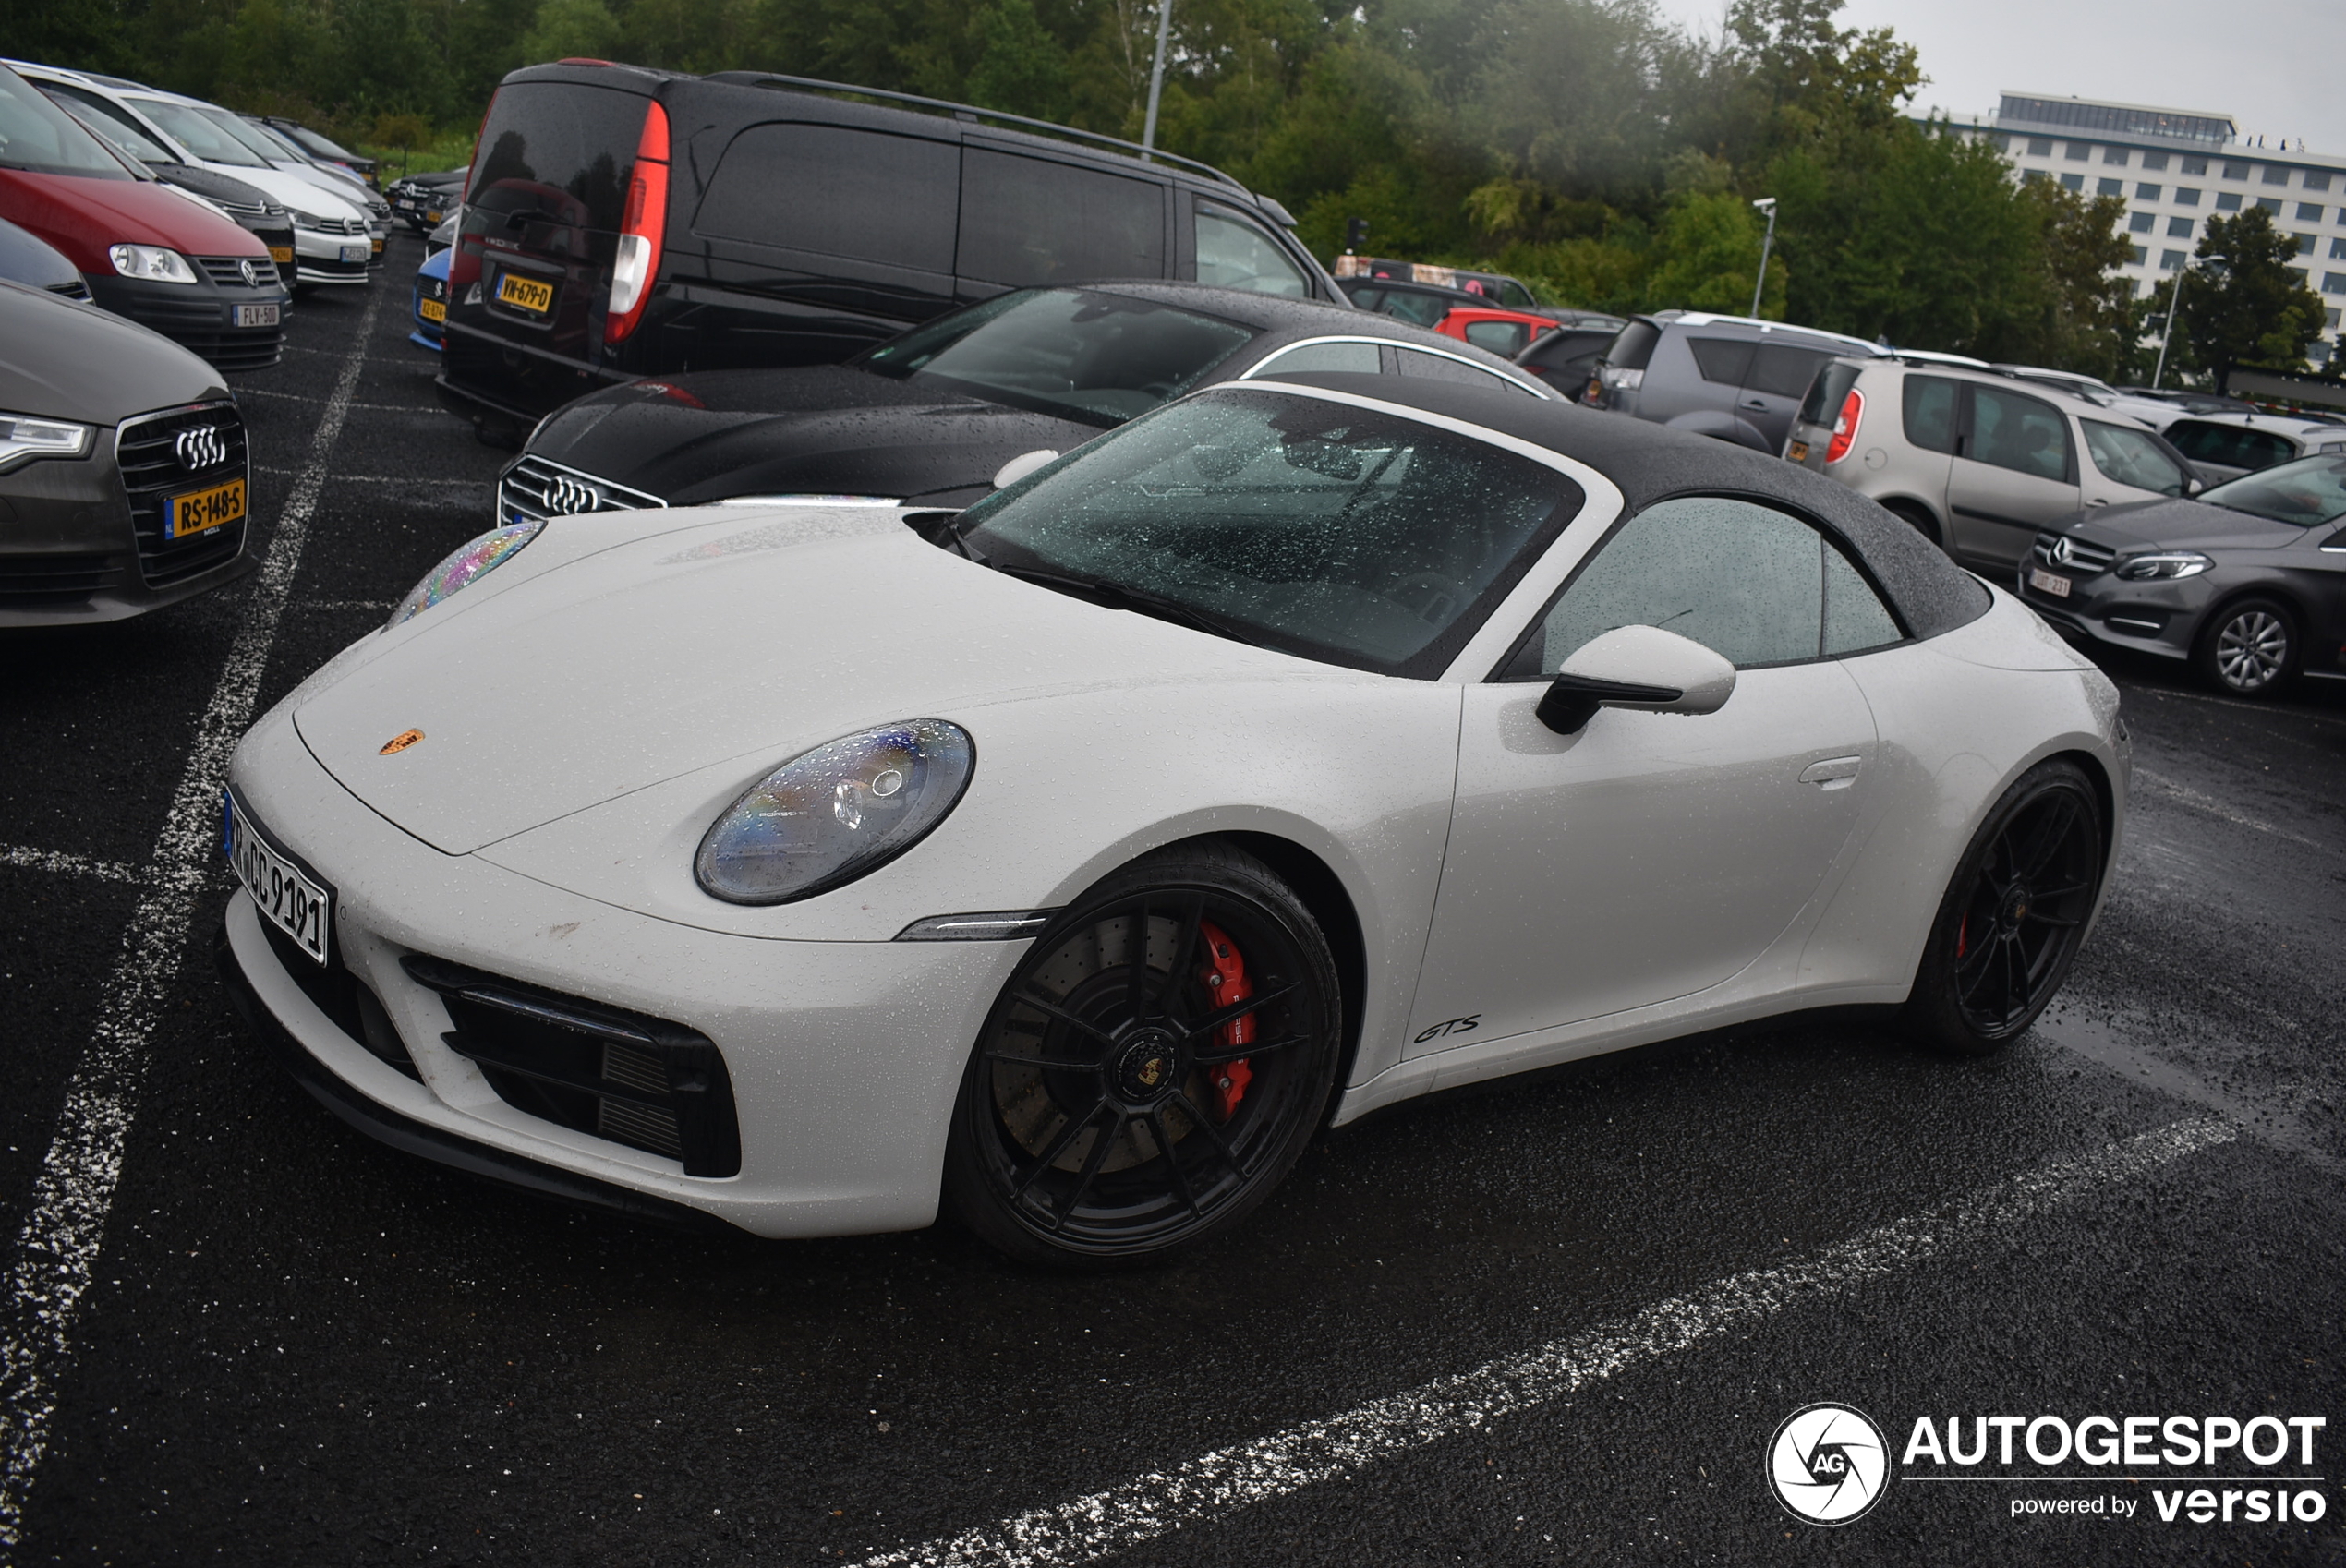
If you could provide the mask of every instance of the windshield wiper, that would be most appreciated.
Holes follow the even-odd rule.
[[[1091,598],[1106,606],[1163,620],[1254,646],[1265,645],[1258,636],[1234,627],[1230,622],[1172,598],[1103,580],[987,561],[982,562],[1003,573],[1077,597]]]

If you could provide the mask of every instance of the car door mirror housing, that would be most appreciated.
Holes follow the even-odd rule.
[[[1053,449],[1039,449],[1015,456],[1000,467],[992,479],[996,489],[1006,488],[1029,476],[1057,458],[1060,454]]]
[[[2184,485],[2184,495],[2195,497],[2207,488],[2203,480],[2195,476],[2185,478]]]
[[[1716,712],[1731,695],[1736,681],[1735,667],[1712,649],[1676,633],[1646,624],[1616,628],[1587,643],[1566,658],[1538,704],[1536,714],[1542,723],[1558,734],[1577,734],[1602,706],[1656,712],[1699,715]]]

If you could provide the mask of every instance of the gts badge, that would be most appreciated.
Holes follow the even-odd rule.
[[[1440,1022],[1427,1028],[1416,1035],[1413,1043],[1422,1043],[1437,1037],[1471,1032],[1479,1028],[1480,1013]]]

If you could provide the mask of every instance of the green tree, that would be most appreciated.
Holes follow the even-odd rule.
[[[1037,118],[1064,121],[1069,110],[1069,62],[1066,49],[1041,23],[1031,0],[998,0],[977,15],[973,28],[982,44],[964,88],[969,103]]]
[[[540,63],[570,57],[605,58],[621,39],[621,24],[602,0],[543,0],[527,32],[520,40],[521,63]]]
[[[2115,380],[2133,360],[2141,320],[2134,304],[2133,281],[2114,271],[2131,257],[2131,244],[2120,228],[2126,211],[2122,197],[2083,198],[2047,180],[2023,187],[2038,231],[2034,360],[2049,366]]]
[[[2305,352],[2324,326],[2324,309],[2320,296],[2307,286],[2304,273],[2292,264],[2298,253],[2294,238],[2277,230],[2266,210],[2253,207],[2232,218],[2211,217],[2195,253],[2195,262],[2183,278],[2177,329],[2189,343],[2195,362],[2213,377],[2217,392],[2225,392],[2233,369],[2251,363],[2283,371],[2304,368]]]

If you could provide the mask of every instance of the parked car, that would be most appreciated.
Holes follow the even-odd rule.
[[[1873,1004],[1941,1048],[1987,1054],[2019,1037],[2061,985],[2098,910],[2127,804],[2127,748],[2109,680],[1878,508],[1772,458],[1487,385],[1331,374],[1214,386],[1135,419],[960,514],[719,508],[501,527],[451,557],[369,637],[261,718],[230,763],[227,848],[238,878],[217,950],[231,994],[295,1078],[351,1124],[410,1152],[573,1199],[779,1237],[922,1227],[940,1212],[1027,1262],[1088,1269],[1148,1260],[1230,1230],[1270,1194],[1322,1128],[1429,1091],[1819,1006]]]
[[[1014,287],[1090,278],[1193,278],[1295,297],[1340,300],[1333,283],[1286,231],[1284,211],[1207,165],[1085,133],[908,95],[737,71],[699,78],[618,66],[577,63],[526,68],[504,78],[483,125],[453,264],[441,394],[458,412],[517,436],[545,413],[602,385],[683,369],[832,363],[948,309]]]
[[[393,182],[385,191],[394,216],[419,233],[428,233],[438,226],[460,201],[468,169],[461,169],[409,175]]]
[[[452,252],[447,247],[430,251],[417,271],[410,306],[417,325],[408,340],[437,354],[442,351],[447,296],[447,281]]]
[[[2039,533],[2018,575],[2019,595],[2050,623],[2075,638],[2184,660],[2216,689],[2243,697],[2271,696],[2298,676],[2346,681],[2346,453],[2296,458],[2212,488],[2195,498],[2139,502],[2077,513]]]
[[[1966,565],[2007,581],[2043,526],[2075,511],[2187,494],[2201,483],[2190,464],[2147,427],[2124,416],[2004,375],[1890,358],[1830,360],[1819,372],[1799,409],[1784,453],[1791,463],[1822,473],[1880,502]]]
[[[1563,397],[1577,402],[1584,400],[1601,358],[1626,323],[1624,318],[1595,312],[1550,311],[1559,320],[1557,330],[1534,339],[1514,356],[1518,365],[1544,382]]]
[[[323,135],[292,119],[281,116],[260,116],[270,127],[299,147],[313,159],[339,166],[371,186],[377,184],[378,162],[348,151]]]
[[[287,209],[294,222],[295,281],[302,284],[364,284],[372,242],[364,211],[331,190],[279,168],[212,120],[176,102],[88,74],[11,61],[11,66],[47,94],[120,125],[126,132],[162,147],[175,161],[248,184]]]
[[[0,219],[0,279],[59,295],[69,299],[87,301],[92,298],[84,277],[65,254],[28,230]]]
[[[588,395],[545,420],[500,480],[497,520],[504,524],[578,512],[813,497],[959,508],[986,495],[1012,460],[1060,453],[1189,390],[1221,381],[1325,370],[1482,382],[1543,400],[1540,385],[1495,356],[1407,324],[1324,304],[1189,283],[1160,283],[1021,290],[945,315],[840,366],[677,373]]]
[[[0,627],[95,623],[127,618],[221,586],[251,569],[245,548],[249,474],[245,428],[232,394],[214,368],[141,325],[47,290],[0,281]],[[22,157],[24,144],[11,132],[5,142],[10,157]],[[0,104],[7,96],[22,85],[0,81]]]
[[[2163,434],[2210,481],[2220,481],[2309,455],[2346,452],[2346,429],[2327,421],[2252,413],[2194,415],[2167,424]]]
[[[2085,374],[2022,365],[1999,363],[1988,368],[2025,381],[2034,382],[2137,420],[2154,429],[2162,431],[2184,411],[2172,403],[2162,399],[2140,396]]]
[[[1466,268],[1345,255],[1337,258],[1334,275],[1340,281],[1356,279],[1430,285],[1451,289],[1476,296],[1482,302],[1517,309],[1533,309],[1539,302],[1528,285],[1515,277]]]
[[[296,282],[295,223],[290,211],[250,184],[178,159],[169,150],[124,121],[100,113],[71,94],[44,85],[43,93],[125,159],[143,167],[162,184],[193,194],[253,234],[268,247],[282,280],[290,285]]]
[[[0,214],[64,254],[82,275],[98,305],[157,331],[224,369],[253,369],[275,364],[280,356],[288,294],[266,248],[247,230],[150,178],[114,152],[24,78],[0,66]]]
[[[233,128],[256,149],[284,167],[326,175],[336,192],[357,203],[368,215],[378,259],[392,227],[393,214],[388,200],[367,181],[339,163],[313,158],[304,146],[260,116],[236,115],[217,105],[204,105],[210,114],[235,121]]]
[[[1782,452],[1795,413],[1820,367],[1838,356],[1873,356],[1883,352],[1871,344],[1849,336],[1741,317],[1665,310],[1630,319],[1605,351],[1585,399],[1590,405],[1773,453]]]
[[[1446,286],[1353,277],[1336,279],[1336,287],[1357,308],[1391,316],[1432,330],[1451,309],[1486,305],[1486,296]]]
[[[1514,361],[1531,342],[1558,330],[1558,323],[1552,318],[1521,311],[1480,307],[1452,308],[1436,325],[1436,331]]]

